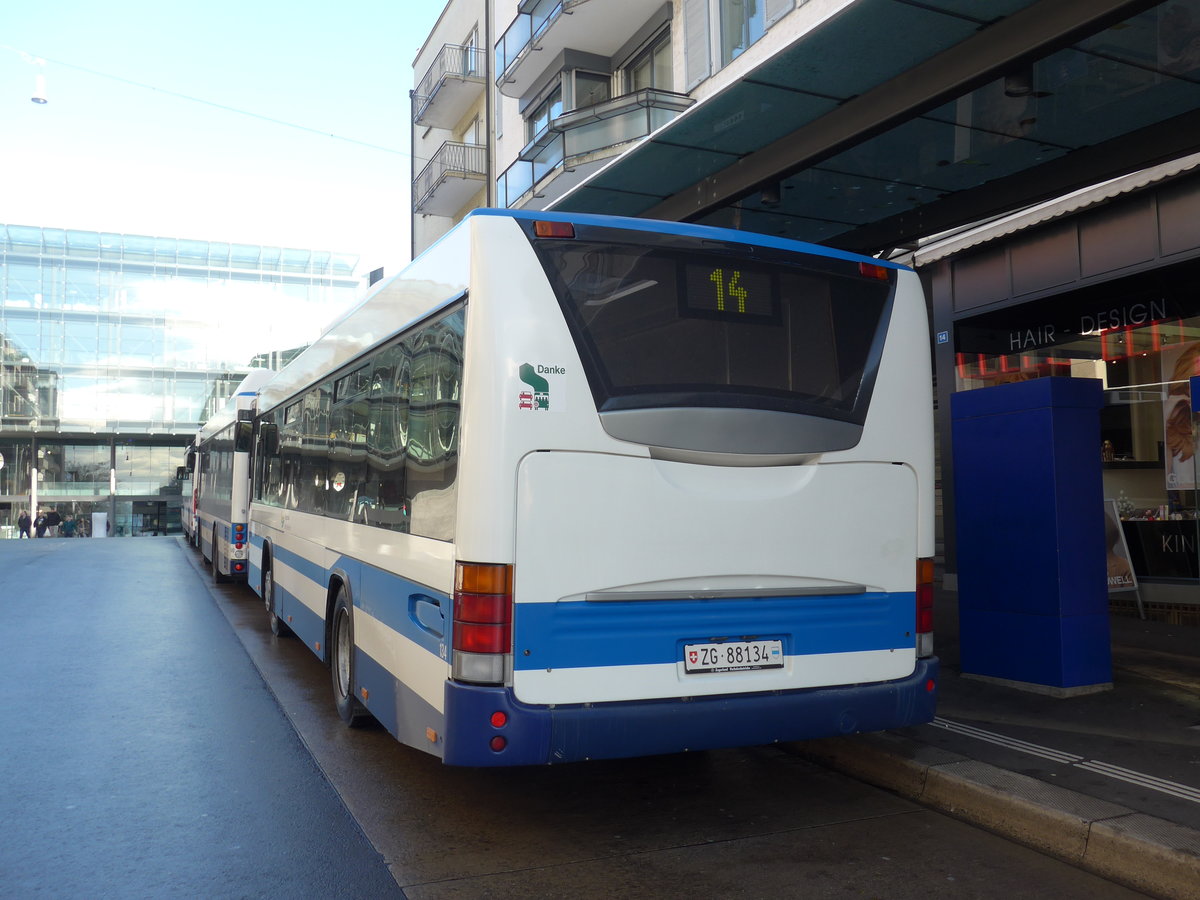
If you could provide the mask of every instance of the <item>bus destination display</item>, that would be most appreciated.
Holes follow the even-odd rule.
[[[777,281],[770,272],[757,268],[748,268],[732,264],[703,264],[696,261],[689,261],[684,264],[685,273],[681,301],[685,314],[698,317],[747,322],[774,322],[778,319]]]

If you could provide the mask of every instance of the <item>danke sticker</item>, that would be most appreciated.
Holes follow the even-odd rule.
[[[565,407],[565,391],[566,371],[563,367],[524,363],[519,367],[519,376],[521,383],[517,398],[517,406],[520,411],[539,412],[561,412]]]

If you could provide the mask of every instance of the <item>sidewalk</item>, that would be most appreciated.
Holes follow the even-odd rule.
[[[934,723],[898,731],[810,742],[797,747],[810,758],[986,828],[1125,885],[1161,897],[1200,898],[1200,628],[1112,616],[1114,690],[1062,700],[961,676],[959,663],[957,594],[939,590],[935,599],[935,650],[942,661],[938,716]]]

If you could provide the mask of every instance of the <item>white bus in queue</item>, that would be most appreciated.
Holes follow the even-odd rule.
[[[189,457],[193,464],[194,545],[199,546],[204,559],[211,562],[214,581],[245,580],[247,573],[250,472],[250,458],[253,442],[253,417],[257,389],[276,373],[265,369],[256,369],[247,374],[225,406],[202,426],[193,445],[194,451]]]
[[[401,741],[458,766],[539,764],[785,741],[911,725],[934,717],[939,662],[932,653],[933,439],[929,337],[924,297],[915,273],[883,261],[761,235],[667,222],[525,211],[477,210],[400,274],[383,283],[260,391],[251,530],[250,585],[263,597],[276,633],[293,632],[330,668],[335,704],[348,724],[370,713]]]
[[[181,484],[181,507],[180,512],[182,532],[191,546],[197,546],[198,529],[196,519],[196,501],[198,486],[197,457],[197,439],[187,446],[185,453],[186,464],[177,468],[177,478]]]

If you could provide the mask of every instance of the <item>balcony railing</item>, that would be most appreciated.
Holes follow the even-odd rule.
[[[451,215],[463,206],[478,189],[487,172],[487,147],[482,145],[446,141],[438,150],[414,181],[412,192],[414,212],[436,215]]]
[[[555,119],[523,149],[516,162],[497,179],[497,203],[509,208],[517,203],[557,169],[570,167],[592,155],[604,158],[615,154],[600,154],[648,135],[669,122],[695,101],[683,94],[651,89],[645,89],[584,108],[571,111]]]
[[[482,93],[485,76],[486,50],[470,46],[447,44],[441,50],[413,93],[413,120],[415,124],[447,128],[457,123],[473,101]]]
[[[519,12],[515,19],[496,44],[496,66],[497,80],[501,79],[507,71],[521,56],[537,37],[541,36],[552,23],[563,13],[564,4],[573,5],[571,0],[543,0],[534,5],[529,12]],[[523,9],[529,4],[522,4]]]
[[[511,97],[524,97],[534,86],[552,60],[567,49],[610,57],[629,42],[664,5],[662,0],[529,0],[519,4],[517,15],[495,45],[495,80],[500,92]]]

